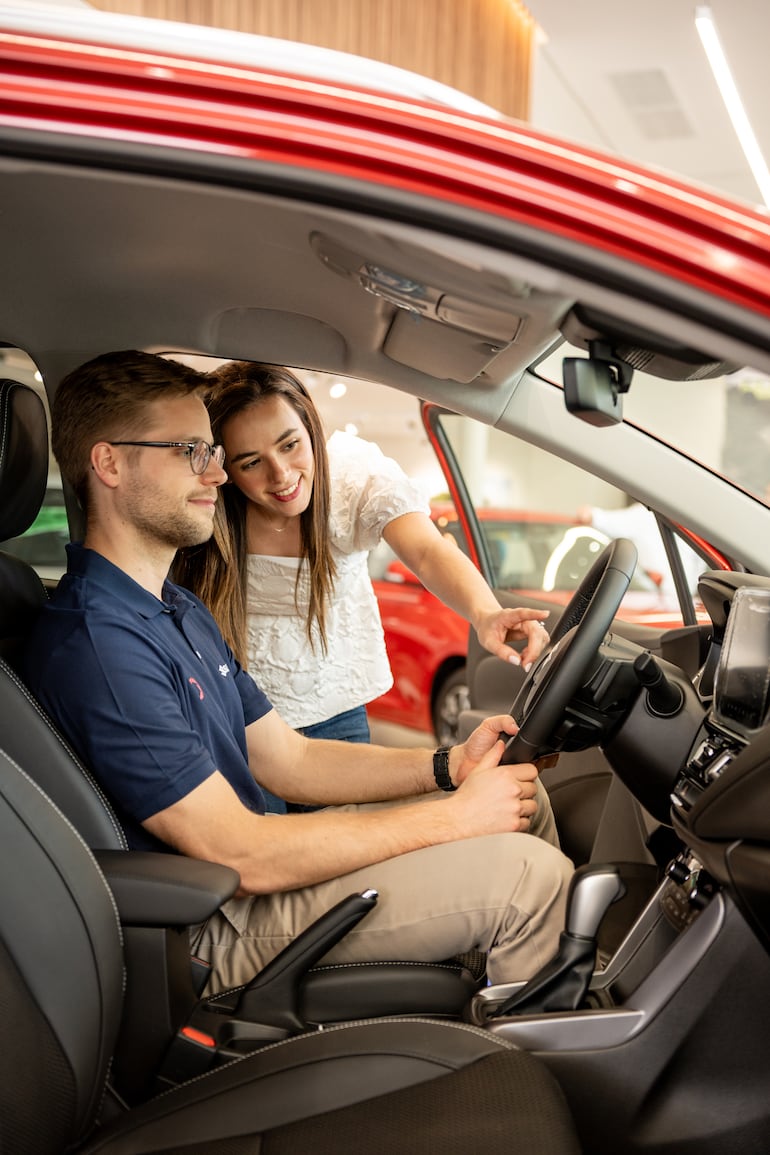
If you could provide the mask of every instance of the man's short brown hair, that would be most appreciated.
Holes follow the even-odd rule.
[[[155,401],[205,392],[206,378],[195,370],[176,361],[142,351],[130,350],[104,354],[91,360],[72,371],[64,378],[55,394],[52,406],[52,448],[63,476],[73,488],[83,509],[87,512],[91,448],[99,441],[140,440],[150,424],[149,405]]]

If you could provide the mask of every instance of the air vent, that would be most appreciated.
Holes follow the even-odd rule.
[[[679,139],[694,136],[694,130],[678,100],[665,72],[661,68],[609,74],[609,79],[620,100],[634,121],[640,134],[647,139],[656,141]]]

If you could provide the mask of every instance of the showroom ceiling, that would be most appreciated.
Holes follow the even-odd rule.
[[[583,0],[572,4],[559,0],[528,0],[528,7],[548,38],[539,47],[534,72],[532,120],[540,127],[677,172],[721,190],[757,202],[760,194],[735,136],[695,29],[695,0]],[[770,163],[770,109],[766,93],[767,45],[770,40],[770,5],[763,0],[712,0],[710,7],[727,58],[757,140]]]
[[[541,128],[679,173],[745,199],[759,201],[759,193],[718,93],[694,25],[695,0],[579,0],[528,0],[527,7],[544,34],[535,50],[529,119]],[[419,71],[456,86],[510,114],[526,107],[526,97],[516,91],[522,79],[510,32],[522,9],[520,0],[348,0],[175,0],[90,0],[93,8],[179,20],[185,13],[201,23],[220,12],[224,26],[330,45],[331,28],[344,40],[332,46],[385,58],[391,50],[397,55],[388,62]],[[770,110],[765,93],[766,55],[770,34],[770,4],[763,0],[712,0],[711,8],[729,62],[760,146],[770,157]],[[384,55],[371,50],[372,35],[388,45]],[[424,45],[422,56],[414,56],[413,44]]]

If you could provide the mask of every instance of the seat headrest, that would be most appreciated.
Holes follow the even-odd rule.
[[[38,514],[46,491],[49,454],[47,420],[43,402],[34,390],[14,380],[0,380],[0,542],[19,536],[29,528]]]

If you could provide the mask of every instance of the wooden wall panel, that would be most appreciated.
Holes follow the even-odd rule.
[[[407,68],[455,87],[512,116],[528,119],[534,22],[521,0],[90,0],[94,7],[105,10],[258,33],[339,49]]]

